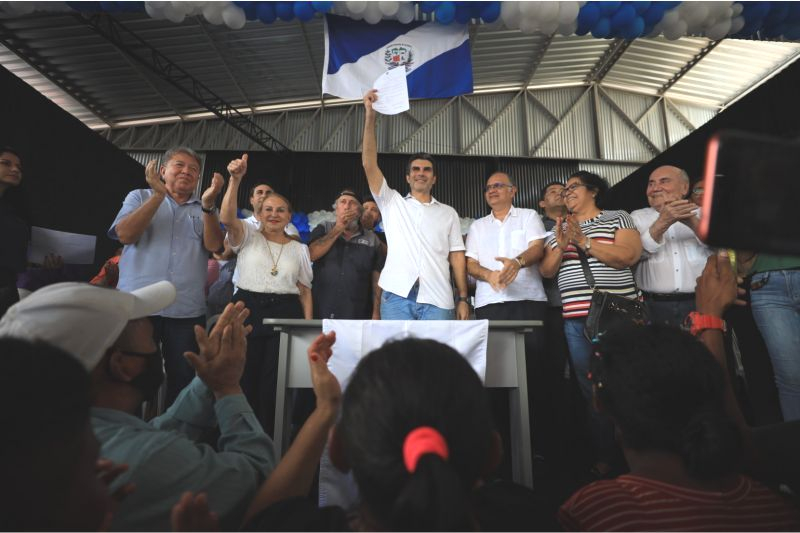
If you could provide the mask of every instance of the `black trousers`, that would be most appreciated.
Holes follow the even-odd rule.
[[[250,312],[246,325],[253,325],[253,330],[247,337],[247,359],[241,382],[241,386],[248,401],[266,433],[273,437],[274,432],[279,348],[279,334],[274,332],[272,327],[262,325],[265,318],[303,319],[304,315],[298,294],[280,294],[258,293],[240,289],[234,294],[232,302],[243,301]]]

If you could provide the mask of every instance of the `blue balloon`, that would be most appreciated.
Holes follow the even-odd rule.
[[[644,20],[640,17],[635,17],[628,25],[622,28],[620,33],[622,38],[628,40],[632,40],[642,36],[645,28]]]
[[[601,10],[595,3],[586,3],[580,10],[577,19],[579,29],[583,27],[588,28],[585,33],[595,25],[601,16]]]
[[[665,11],[663,7],[659,4],[653,3],[651,6],[642,16],[646,24],[654,26],[662,20]]]
[[[601,12],[604,16],[610,17],[622,6],[622,2],[618,1],[604,1],[599,3],[599,5]]]
[[[246,2],[242,8],[245,14],[247,20],[252,21],[257,20],[258,16],[257,17],[257,12],[258,4],[255,2]]]
[[[419,3],[420,12],[428,14],[434,12],[438,6],[442,2],[434,1],[423,1]]]
[[[272,2],[259,2],[257,8],[257,17],[262,23],[269,24],[273,23],[276,19],[276,14],[275,9]]]
[[[768,38],[775,38],[779,36],[784,34],[788,29],[787,25],[783,23],[778,23],[776,24],[762,27],[761,32],[761,36]]]
[[[476,1],[474,2],[458,2],[457,6],[458,5],[463,5],[468,7],[470,11],[473,18],[479,18],[481,12],[486,6],[490,2],[484,1]]]
[[[469,22],[472,17],[471,9],[463,2],[457,2],[455,6],[455,21],[460,24],[465,24]]]
[[[435,9],[436,21],[442,24],[447,25],[453,22],[455,18],[455,10],[456,10],[454,2],[440,2],[439,6]]]
[[[130,2],[122,2],[122,10],[126,12],[145,12],[145,5],[143,1],[132,1]]]
[[[792,24],[800,22],[800,2],[792,2],[790,6],[789,12],[786,18],[786,22]]]
[[[491,23],[496,21],[500,17],[501,11],[501,2],[497,1],[492,2],[488,2],[486,6],[481,10],[480,17],[485,23]]]
[[[680,5],[682,1],[663,1],[658,3],[663,7],[665,11],[676,7]]]
[[[637,15],[641,15],[649,9],[653,3],[649,1],[634,1],[630,4],[634,6]]]
[[[605,17],[599,19],[597,23],[594,26],[591,31],[592,35],[596,38],[608,38],[611,34],[611,23],[609,18]]]
[[[636,12],[634,6],[630,4],[625,4],[615,14],[610,17],[612,30],[616,30],[624,27],[631,23],[636,17]]]
[[[313,8],[318,12],[323,13],[327,13],[332,9],[333,5],[333,1],[312,1],[311,3]]]
[[[275,10],[277,17],[284,21],[289,21],[293,20],[294,16],[294,2],[280,1],[282,2],[275,2]]]
[[[102,10],[106,12],[115,12],[120,11],[120,6],[118,2],[112,1],[101,1],[99,3]]]
[[[769,14],[770,8],[770,2],[743,2],[744,7],[742,14],[746,21],[762,20]]]
[[[790,8],[790,2],[772,2],[769,13],[764,20],[764,24],[770,26],[778,24],[784,21],[789,14]]]
[[[293,11],[295,16],[300,20],[304,22],[309,21],[314,18],[315,11],[309,1],[294,1]]]
[[[246,5],[251,3],[252,2],[248,1],[233,1],[232,3],[238,7],[244,9],[248,6]]]
[[[800,40],[800,25],[795,25],[788,28],[784,34],[785,38],[793,41]]]

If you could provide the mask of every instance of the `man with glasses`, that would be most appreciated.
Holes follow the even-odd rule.
[[[380,296],[378,280],[382,266],[381,242],[372,230],[363,228],[360,223],[364,208],[353,190],[346,189],[340,192],[334,205],[336,222],[323,222],[311,232],[309,248],[310,257],[313,262],[314,280],[312,291],[315,318],[360,319],[380,319]]]
[[[166,152],[159,167],[155,160],[149,162],[144,173],[150,188],[130,191],[108,232],[108,236],[121,242],[124,246],[120,260],[118,289],[128,292],[162,280],[169,280],[177,288],[177,297],[174,303],[151,317],[155,341],[161,345],[164,355],[167,378],[166,406],[170,405],[181,390],[194,378],[194,371],[182,355],[187,351],[197,351],[194,329],[194,325],[205,325],[206,302],[204,288],[206,283],[208,253],[222,250],[224,239],[214,202],[222,188],[224,178],[216,173],[210,186],[199,199],[195,192],[200,174],[200,158],[191,148],[177,147]]]
[[[695,290],[696,280],[702,273],[711,250],[701,242],[695,232],[699,224],[698,207],[687,198],[690,180],[685,171],[673,166],[663,166],[654,170],[649,177],[646,194],[650,207],[633,211],[631,215],[641,236],[643,252],[635,271],[636,284],[644,293],[645,301],[653,322],[675,326],[680,326],[688,314],[695,309]]]
[[[463,239],[458,215],[454,209],[438,201],[430,193],[437,179],[433,157],[428,154],[414,154],[409,158],[406,177],[411,191],[405,197],[389,187],[379,166],[377,157],[376,116],[373,104],[379,97],[377,91],[373,89],[364,96],[365,114],[365,126],[362,150],[362,161],[371,191],[382,215],[384,228],[390,243],[385,266],[381,274],[379,284],[383,291],[381,298],[381,317],[386,320],[447,320],[455,318],[463,320],[469,319],[468,291]],[[455,304],[450,277],[452,267],[457,293],[457,304]]]

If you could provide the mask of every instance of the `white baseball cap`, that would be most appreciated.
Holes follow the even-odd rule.
[[[44,341],[63,350],[77,358],[88,371],[92,371],[102,358],[106,351],[117,339],[129,321],[152,315],[172,304],[176,296],[176,288],[168,281],[161,281],[128,293],[114,289],[95,286],[87,283],[71,282],[59,283],[43,287],[9,308],[0,321],[0,337],[10,337],[33,341]]]

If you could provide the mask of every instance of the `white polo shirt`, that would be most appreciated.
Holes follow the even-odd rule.
[[[465,251],[459,217],[454,209],[431,198],[431,202],[423,204],[409,194],[404,197],[389,187],[384,177],[379,194],[373,195],[382,216],[384,229],[387,237],[388,254],[378,285],[384,290],[406,298],[415,283],[419,279],[418,303],[430,304],[443,309],[451,309],[455,307],[450,279],[449,252]]]
[[[504,220],[497,219],[492,213],[474,222],[470,227],[466,243],[466,256],[479,262],[480,266],[492,270],[502,270],[503,264],[499,261],[495,261],[495,257],[515,258],[526,250],[534,241],[545,238],[547,234],[540,216],[535,210],[512,207]],[[495,291],[487,281],[477,280],[475,302],[475,308],[498,303],[527,300],[540,301],[548,301],[543,286],[542,279],[536,265],[521,268],[513,283],[500,291]]]
[[[713,251],[702,243],[691,228],[680,222],[676,222],[670,226],[664,234],[660,243],[655,241],[648,230],[660,215],[656,210],[650,207],[633,211],[631,214],[637,229],[640,233],[644,252],[635,270],[636,285],[645,292],[668,294],[673,293],[695,293],[696,280],[702,273],[708,257]]]

